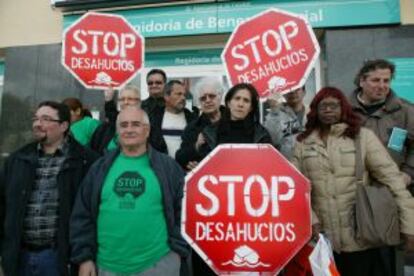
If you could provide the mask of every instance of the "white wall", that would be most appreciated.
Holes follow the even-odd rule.
[[[42,44],[59,43],[61,40],[62,24],[62,12],[52,10],[49,0],[0,0],[0,48],[29,45],[37,45]]]

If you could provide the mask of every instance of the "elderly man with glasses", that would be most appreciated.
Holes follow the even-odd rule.
[[[139,107],[141,104],[140,92],[139,88],[133,85],[128,85],[119,91],[118,98],[117,107],[114,102],[108,103],[108,101],[105,105],[105,109],[107,121],[99,126],[96,130],[91,140],[90,145],[92,149],[101,154],[104,154],[106,151],[114,149],[118,146],[116,131],[116,121],[119,111],[124,109],[129,106],[134,106]],[[104,92],[107,94],[108,91]]]
[[[155,68],[151,70],[147,73],[146,79],[148,90],[149,97],[140,103],[141,108],[151,117],[154,110],[158,108],[162,108],[165,106],[164,95],[164,91],[167,80],[167,75],[163,70]],[[114,98],[115,93],[113,89],[110,88],[104,91],[105,99],[105,115],[107,119],[112,122],[116,120],[119,108],[117,108]],[[118,97],[118,104],[122,100]]]
[[[32,120],[32,130],[35,141],[14,152],[6,161],[0,176],[0,241],[2,264],[5,275],[68,275],[71,271],[68,254],[69,250],[69,219],[77,189],[93,161],[97,158],[96,154],[80,145],[68,134],[70,122],[70,111],[66,105],[49,101],[40,104]]]

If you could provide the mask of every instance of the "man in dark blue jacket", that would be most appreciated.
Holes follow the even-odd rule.
[[[180,275],[181,259],[187,257],[190,251],[188,246],[181,236],[180,230],[181,201],[183,193],[184,172],[172,158],[149,147],[147,143],[150,131],[149,119],[144,111],[136,107],[128,107],[119,113],[117,120],[117,128],[119,139],[120,149],[109,152],[96,162],[92,167],[81,186],[72,215],[70,236],[72,248],[72,261],[80,265],[79,275],[117,275],[121,274],[146,275]]]
[[[68,134],[70,122],[70,111],[65,105],[54,102],[43,102],[39,106],[33,118],[33,135],[36,141],[27,145],[13,153],[6,161],[0,176],[0,239],[2,263],[5,275],[69,275],[71,268],[69,261],[69,220],[76,193],[80,183],[93,161],[97,158],[96,154],[80,145]]]

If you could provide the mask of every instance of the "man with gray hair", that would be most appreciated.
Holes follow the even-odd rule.
[[[134,106],[139,107],[141,103],[140,92],[139,88],[133,85],[128,85],[119,91],[117,106],[114,101],[106,102],[105,105],[105,110],[107,121],[99,126],[96,130],[93,135],[90,143],[90,147],[98,153],[102,154],[109,150],[115,149],[118,145],[116,131],[116,121],[119,111],[129,106]],[[106,94],[110,92],[105,91]]]
[[[146,112],[135,106],[125,108],[119,113],[116,124],[120,148],[105,155],[94,164],[88,173],[83,182],[77,197],[71,221],[70,238],[72,249],[71,259],[75,264],[79,264],[79,276],[101,275],[105,276],[126,275],[137,275],[141,276],[158,275],[180,275],[181,258],[187,257],[190,251],[188,246],[180,234],[181,201],[183,193],[184,173],[177,163],[170,157],[157,151],[147,144],[150,131],[149,119]]]
[[[186,90],[184,85],[181,81],[175,80],[171,80],[165,85],[164,93],[165,107],[159,107],[155,108],[150,115],[151,126],[152,130],[150,140],[153,147],[162,152],[167,153],[174,158],[177,150],[179,149],[181,142],[181,136],[185,127],[194,119],[193,113],[189,110],[185,108],[186,98],[185,100]]]
[[[186,170],[190,170],[194,168],[202,158],[198,151],[200,146],[205,143],[203,135],[201,135],[201,131],[207,126],[212,124],[218,122],[221,117],[221,108],[220,104],[224,90],[221,82],[217,78],[207,77],[200,80],[195,87],[196,96],[198,100],[201,112],[200,116],[186,127],[182,135],[182,142],[180,147],[175,156],[178,163]]]

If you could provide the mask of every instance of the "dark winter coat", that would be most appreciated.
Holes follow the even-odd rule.
[[[70,238],[72,249],[71,259],[74,263],[79,264],[88,260],[95,260],[97,252],[97,221],[99,210],[101,192],[108,172],[116,158],[120,153],[119,149],[107,153],[94,164],[85,178],[82,184],[76,201],[71,220]],[[175,161],[168,156],[153,149],[149,148],[148,152],[151,166],[155,173],[159,181],[162,195],[165,217],[168,233],[168,243],[171,249],[177,253],[183,258],[187,257],[190,251],[188,244],[183,239],[180,232],[181,214],[181,202],[183,194],[184,172]]]
[[[210,125],[205,128],[202,132],[206,141],[206,142],[200,149],[200,154],[203,158],[219,144],[218,130],[219,126],[217,125]],[[272,144],[272,140],[269,133],[260,123],[256,122],[253,127],[254,127],[254,131],[253,138],[250,143],[263,143]]]
[[[0,174],[0,243],[3,269],[5,274],[9,276],[17,275],[18,266],[21,248],[21,242],[23,233],[23,222],[25,214],[25,208],[31,193],[32,186],[35,180],[38,157],[37,143],[32,143],[25,146],[14,153],[7,159]],[[59,257],[61,275],[68,275],[70,270],[69,257],[70,252],[69,241],[69,221],[78,188],[83,178],[91,165],[97,157],[97,154],[82,146],[72,138],[68,137],[69,148],[68,155],[64,162],[60,171],[57,176],[57,180],[59,197],[59,221],[57,237],[57,249]]]

